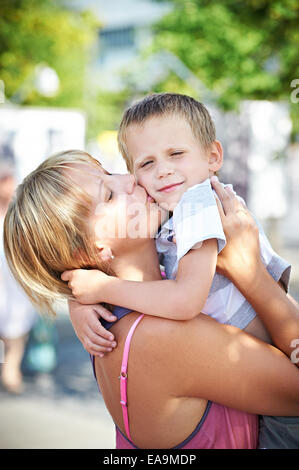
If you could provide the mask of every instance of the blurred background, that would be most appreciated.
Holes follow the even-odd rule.
[[[45,158],[55,152],[74,148],[86,150],[101,161],[107,170],[125,173],[126,168],[117,149],[116,134],[122,114],[128,104],[150,92],[171,91],[189,94],[207,105],[216,124],[217,136],[224,146],[224,165],[220,175],[223,182],[231,183],[262,223],[274,248],[293,265],[290,292],[299,300],[299,19],[299,3],[294,0],[0,0],[0,208],[2,220],[16,185]],[[115,448],[112,422],[105,408],[92,374],[89,358],[73,332],[65,305],[57,305],[57,320],[53,323],[41,319],[9,276],[1,248],[0,364],[2,379],[0,393],[0,448]]]

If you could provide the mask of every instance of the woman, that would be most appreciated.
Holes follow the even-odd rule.
[[[235,328],[221,325],[204,315],[198,315],[194,320],[179,322],[151,317],[142,317],[139,313],[117,308],[113,311],[119,319],[111,328],[118,341],[118,347],[110,354],[94,361],[95,374],[107,407],[117,427],[117,448],[248,448],[255,448],[257,444],[257,414],[299,415],[299,374],[294,365],[282,352]],[[148,202],[146,192],[134,183],[133,177],[128,175],[108,175],[94,159],[82,152],[68,152],[48,159],[34,172],[25,179],[8,211],[5,222],[5,249],[12,271],[34,303],[49,310],[54,300],[62,297],[69,298],[69,288],[60,278],[63,271],[79,267],[97,267],[120,277],[139,281],[159,279],[161,275],[153,237],[161,221],[161,215],[156,206]],[[242,272],[246,262],[240,260],[241,270],[233,257],[231,278],[238,277],[239,289],[247,290],[249,278],[255,282],[258,295],[250,289],[248,297],[265,316],[269,315],[268,306],[259,308],[260,285],[271,288],[276,297],[280,314],[292,324],[292,334],[298,335],[298,310],[276,286],[274,281],[265,277],[259,263],[246,263],[249,274],[246,278]],[[147,238],[130,238],[128,230],[133,221],[128,208],[133,204],[140,204],[146,209],[140,212],[138,223],[147,226]],[[125,227],[125,237],[105,236],[102,229],[114,218]],[[222,199],[228,218],[240,210],[234,197],[225,192]],[[274,318],[269,323],[269,330],[284,346],[288,331],[282,335],[275,324],[276,308]],[[128,332],[133,324],[136,329],[131,339],[129,357],[127,349],[123,352]],[[126,359],[128,359],[129,379],[126,383]],[[251,242],[256,250],[258,244],[254,236]],[[120,382],[121,361],[123,365]]]

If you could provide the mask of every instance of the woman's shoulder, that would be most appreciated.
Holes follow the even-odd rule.
[[[170,365],[171,362],[177,363],[178,351],[183,362],[185,354],[189,354],[190,348],[190,344],[196,344],[198,348],[204,356],[207,345],[207,339],[214,334],[214,328],[218,323],[206,315],[200,314],[193,319],[184,321],[165,319],[160,317],[156,317],[145,315],[144,316],[138,327],[138,333],[135,338],[135,344],[142,353],[143,357],[150,357],[154,352],[157,359],[164,359],[163,363]]]
[[[130,347],[130,363],[142,373],[146,367],[147,373],[151,374],[153,378],[168,387],[181,389],[182,384],[188,374],[192,375],[195,368],[199,371],[207,360],[211,346],[211,342],[217,341],[217,330],[223,326],[203,313],[190,320],[179,321],[144,315],[134,332]],[[117,348],[120,354],[123,349],[125,340],[131,326],[141,313],[133,312],[119,321],[112,330],[115,335],[120,349]]]

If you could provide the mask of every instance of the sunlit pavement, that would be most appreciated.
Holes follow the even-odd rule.
[[[0,389],[0,448],[5,449],[108,449],[115,448],[114,428],[110,416],[106,410],[102,397],[99,392],[93,374],[89,356],[77,339],[67,316],[63,314],[56,320],[57,342],[57,368],[50,374],[24,375],[24,391],[22,395],[14,396]]]
[[[53,374],[25,375],[24,380],[24,393],[19,396],[10,395],[0,388],[0,449],[115,449],[114,427],[97,387],[93,374],[89,357],[75,336],[67,315],[63,312],[56,321],[56,327],[58,339],[57,352],[57,366]],[[293,263],[292,280],[290,292],[299,302],[299,249],[284,250],[282,255]]]

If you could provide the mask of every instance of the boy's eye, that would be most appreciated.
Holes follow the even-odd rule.
[[[153,162],[151,161],[147,161],[142,163],[141,162],[140,168],[143,168],[147,166]]]
[[[179,152],[174,152],[170,155],[173,156],[179,156],[183,154],[183,152],[181,151],[177,151]]]

